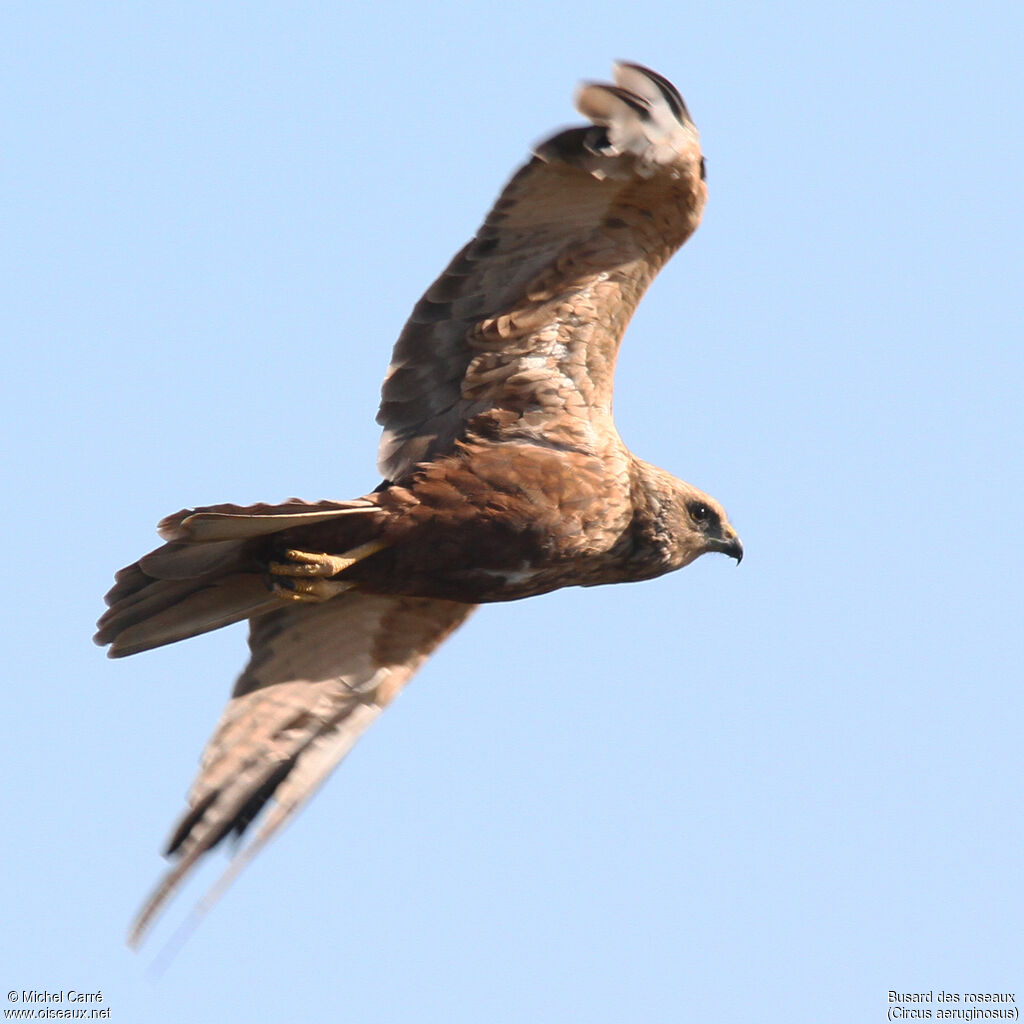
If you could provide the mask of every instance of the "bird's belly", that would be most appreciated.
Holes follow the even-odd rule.
[[[555,525],[549,520],[510,520],[497,516],[466,516],[457,524],[425,521],[396,539],[394,544],[349,573],[364,590],[478,603],[507,601],[549,592],[566,586],[591,585],[621,579],[621,569],[630,541],[621,521],[589,517],[582,522],[568,515]]]

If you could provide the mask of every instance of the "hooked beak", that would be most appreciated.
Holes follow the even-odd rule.
[[[730,526],[726,526],[721,539],[709,539],[708,546],[709,550],[722,553],[736,560],[738,565],[743,559],[743,546],[737,534]]]

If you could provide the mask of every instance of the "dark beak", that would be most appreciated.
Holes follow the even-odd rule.
[[[710,550],[722,553],[736,560],[738,565],[743,559],[743,546],[738,536],[730,527],[726,527],[723,537],[719,539],[710,539],[708,545]]]

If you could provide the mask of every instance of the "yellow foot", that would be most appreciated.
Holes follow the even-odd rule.
[[[334,578],[359,561],[387,547],[386,541],[374,540],[339,555],[290,549],[284,552],[284,557],[287,561],[271,562],[268,567],[271,575],[266,579],[269,589],[278,597],[284,600],[322,603],[355,586],[352,582]]]
[[[386,541],[374,540],[350,550],[339,556],[320,552],[310,552],[293,549],[286,550],[284,554],[288,561],[270,563],[269,568],[270,572],[279,576],[303,578],[326,578],[336,576],[359,561],[387,547]]]

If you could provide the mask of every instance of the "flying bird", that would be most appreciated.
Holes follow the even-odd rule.
[[[166,846],[174,863],[143,907],[129,935],[133,946],[200,858],[229,835],[240,837],[263,811],[249,843],[238,850],[226,877],[231,878],[306,801],[435,648],[483,602],[509,601],[563,588],[649,579],[683,567],[707,551],[742,558],[741,542],[716,499],[632,454],[620,439],[612,417],[613,372],[621,337],[642,295],[662,266],[699,225],[707,194],[699,136],[680,94],[664,77],[638,64],[620,63],[611,84],[583,84],[575,104],[590,124],[561,131],[539,145],[503,191],[476,234],[417,303],[398,340],[381,390],[380,486],[356,500],[212,506],[180,511],[158,524],[164,544],[117,574],[95,639],[114,657],[130,655],[248,619],[250,657],[202,757],[185,812]]]

